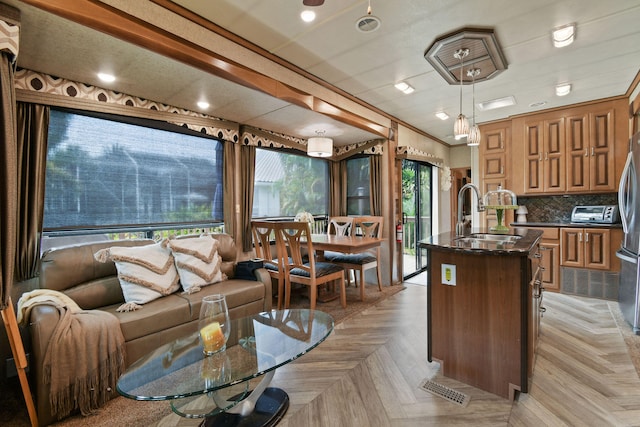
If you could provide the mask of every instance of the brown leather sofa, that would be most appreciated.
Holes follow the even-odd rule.
[[[213,234],[220,243],[218,252],[222,258],[222,272],[228,276],[227,280],[204,287],[198,292],[188,294],[180,291],[144,304],[143,309],[127,312],[115,311],[124,301],[117,275],[115,264],[111,261],[104,263],[96,261],[94,254],[101,249],[116,246],[135,246],[153,244],[154,240],[133,240],[90,243],[49,250],[43,254],[40,275],[40,287],[60,291],[72,298],[83,310],[95,309],[110,312],[118,318],[125,340],[126,362],[127,366],[154,349],[196,330],[200,303],[204,296],[215,293],[225,293],[231,319],[272,309],[272,288],[271,277],[263,267],[254,271],[256,280],[235,278],[237,251],[234,240],[228,234]],[[48,385],[43,383],[43,368],[42,363],[48,343],[59,319],[59,312],[55,307],[48,305],[38,305],[32,309],[29,328],[32,344],[31,368],[36,389],[36,404],[40,426],[48,425],[56,421],[56,416],[51,413]],[[113,398],[118,393],[113,389]]]

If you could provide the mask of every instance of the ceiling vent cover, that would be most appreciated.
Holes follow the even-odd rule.
[[[380,19],[375,16],[370,15],[366,15],[356,20],[356,27],[358,31],[365,33],[372,32],[376,30],[380,27],[381,23]]]
[[[493,78],[507,68],[507,62],[503,54],[492,29],[470,28],[465,28],[443,36],[434,41],[424,54],[425,58],[446,81],[452,85],[460,84],[461,68],[461,62],[453,56],[458,49],[469,49],[469,54],[464,59],[464,68],[462,72],[463,84],[471,84],[472,80],[467,74],[468,69],[480,68],[481,72],[475,79],[476,83]]]

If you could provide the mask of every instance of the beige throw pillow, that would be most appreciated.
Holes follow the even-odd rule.
[[[211,236],[205,234],[196,238],[176,239],[170,240],[168,244],[172,251],[179,276],[181,285],[184,291],[190,293],[198,292],[202,287],[228,279],[227,276],[221,271],[222,259],[218,252],[219,242]]]
[[[119,307],[117,311],[130,311],[140,308],[139,304],[143,304],[178,291],[180,288],[178,275],[171,250],[167,246],[167,240],[158,243],[144,246],[130,247],[121,247],[115,246],[98,251],[94,255],[95,259],[101,262],[112,261],[116,264],[119,280],[126,303]]]

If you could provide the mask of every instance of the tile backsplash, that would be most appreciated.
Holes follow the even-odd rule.
[[[518,196],[518,204],[526,206],[528,211],[527,218],[527,222],[570,222],[573,207],[577,205],[617,205],[617,193],[607,193],[605,194],[581,195],[547,196],[527,197]]]

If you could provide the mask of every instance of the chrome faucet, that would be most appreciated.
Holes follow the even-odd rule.
[[[458,207],[456,229],[456,235],[460,236],[464,234],[464,221],[462,209],[462,198],[464,191],[468,189],[472,189],[475,193],[477,198],[477,209],[479,213],[485,210],[482,198],[481,198],[479,189],[473,184],[467,183],[459,190],[458,197]]]

